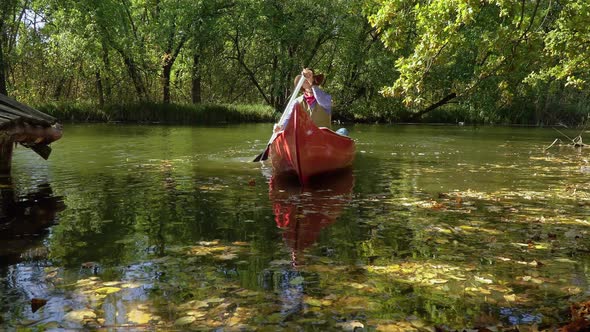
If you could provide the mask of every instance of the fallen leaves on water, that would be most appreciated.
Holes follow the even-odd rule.
[[[233,260],[239,257],[238,256],[238,255],[234,253],[226,253],[219,255],[215,256],[216,259],[221,260]]]
[[[127,318],[129,322],[137,324],[145,324],[149,323],[152,319],[152,315],[144,310],[140,310],[136,308],[134,308],[127,314]]]
[[[94,292],[99,294],[103,294],[106,295],[118,292],[122,289],[118,287],[100,287],[102,288],[95,289]]]
[[[87,309],[83,309],[79,310],[74,310],[69,312],[64,316],[64,320],[79,323],[84,323],[84,321],[90,319],[94,319],[98,316],[96,314],[93,310]]]
[[[196,321],[197,319],[196,317],[192,316],[183,316],[185,317],[178,318],[174,323],[175,326],[181,326],[188,325]]]

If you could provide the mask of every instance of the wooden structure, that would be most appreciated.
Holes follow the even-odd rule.
[[[0,176],[9,176],[10,174],[13,150],[16,143],[18,143],[25,147],[30,148],[46,160],[50,156],[51,149],[48,145],[62,137],[62,126],[58,123],[56,119],[33,108],[17,101],[0,93]]]

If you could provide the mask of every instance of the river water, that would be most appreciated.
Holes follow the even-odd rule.
[[[250,162],[263,148],[270,133],[270,124],[209,127],[93,124],[64,126],[64,137],[53,145],[53,153],[47,162],[21,146],[15,151],[12,178],[1,185],[2,205],[0,224],[0,329],[207,330],[351,330],[357,328],[399,331],[488,327],[502,330],[524,325],[548,328],[571,322],[570,308],[590,299],[590,155],[588,150],[556,145],[545,151],[555,138],[575,137],[579,132],[547,129],[484,127],[355,125],[348,128],[358,147],[353,169],[329,176],[307,188],[273,177],[268,165]]]

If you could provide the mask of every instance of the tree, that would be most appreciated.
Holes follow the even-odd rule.
[[[0,93],[8,95],[8,75],[10,68],[11,62],[17,41],[20,27],[22,21],[29,3],[27,0],[3,0],[0,4]]]
[[[481,106],[488,106],[488,112],[511,102],[527,75],[542,66],[540,55],[546,30],[551,26],[554,7],[550,1],[478,1],[452,2],[440,0],[434,1],[384,1],[374,5],[368,20],[377,28],[386,47],[398,57],[395,65],[400,74],[393,85],[382,90],[385,96],[400,96],[406,105],[416,111],[416,116],[420,116],[455,99],[471,105],[478,105],[476,112],[481,111]]]

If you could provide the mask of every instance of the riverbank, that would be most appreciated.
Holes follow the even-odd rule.
[[[269,106],[258,104],[169,104],[153,103],[119,104],[108,105],[101,108],[91,103],[54,102],[35,106],[38,110],[55,117],[61,122],[73,122],[78,123],[97,122],[154,123],[187,125],[194,124],[209,124],[275,122],[281,114]],[[413,113],[402,110],[394,110],[375,112],[368,110],[334,109],[332,121],[345,123],[418,124],[526,126],[536,127],[553,126],[553,125],[574,127],[583,126],[586,122],[589,115],[583,109],[565,109],[555,112],[555,116],[550,119],[541,120],[533,115],[530,110],[521,112],[520,116],[514,117],[515,110],[502,110],[497,112],[496,117],[487,117],[483,118],[478,114],[474,114],[458,107],[437,109],[417,119],[412,117]],[[530,114],[525,117],[522,113]]]
[[[38,110],[55,117],[62,122],[117,122],[140,123],[187,124],[213,124],[251,122],[274,122],[277,115],[271,107],[260,105],[237,104],[233,105],[207,104],[188,105],[147,103],[120,105],[110,105],[100,108],[93,104],[71,103],[50,103],[36,106]]]

